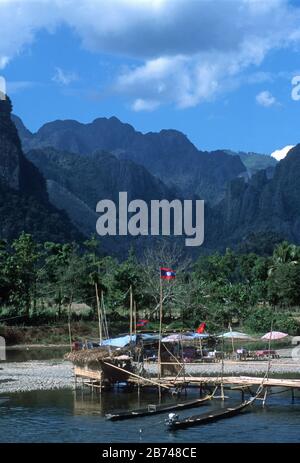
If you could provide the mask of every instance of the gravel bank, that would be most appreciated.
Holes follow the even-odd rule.
[[[0,394],[4,393],[40,390],[48,390],[68,388],[72,388],[74,384],[72,365],[70,362],[62,361],[30,361],[26,362],[16,362],[0,363]]]
[[[40,390],[48,390],[70,388],[74,387],[73,367],[71,363],[66,361],[46,360],[44,361],[10,362],[0,364],[0,394]],[[267,368],[267,361],[245,362],[241,362],[225,361],[224,368],[224,374],[234,376],[243,375],[247,376],[264,375]],[[281,359],[272,360],[270,373],[284,376],[286,374],[300,375],[300,361],[295,361],[291,358],[279,358]],[[186,374],[203,376],[210,375],[220,376],[221,372],[221,362],[209,364],[186,365]],[[154,376],[157,374],[157,365],[153,364],[146,364],[146,371]]]
[[[242,362],[224,361],[224,375],[236,376],[241,375],[251,376],[263,375],[266,373],[268,364],[266,361],[248,362]],[[288,359],[278,359],[272,360],[271,365],[270,374],[282,375],[287,374],[295,374],[300,376],[300,361],[294,361],[290,358]],[[190,365],[186,365],[186,374],[203,376],[210,375],[214,375],[219,376],[221,373],[221,362],[216,362],[218,363]],[[146,371],[152,375],[155,376],[157,372],[157,365],[153,364],[147,364]]]

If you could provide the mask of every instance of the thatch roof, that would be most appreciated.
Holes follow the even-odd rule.
[[[69,353],[65,354],[64,358],[78,365],[87,365],[92,366],[90,365],[99,366],[99,361],[106,359],[108,360],[118,356],[126,354],[128,352],[124,349],[117,348],[113,347],[104,346],[92,349],[85,349],[77,351],[73,351]]]

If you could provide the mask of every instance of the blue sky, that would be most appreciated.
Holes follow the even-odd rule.
[[[223,148],[270,153],[276,149],[300,142],[299,118],[300,102],[291,99],[292,77],[300,74],[300,2],[282,0],[112,0],[0,0],[0,14],[3,26],[0,30],[0,75],[6,79],[8,91],[13,101],[15,113],[19,115],[30,130],[35,131],[44,123],[57,119],[75,119],[87,123],[98,117],[116,116],[143,132],[174,128],[184,132],[199,149],[210,150]]]

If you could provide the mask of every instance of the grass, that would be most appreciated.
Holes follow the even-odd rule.
[[[62,324],[53,324],[38,326],[10,326],[0,325],[0,336],[4,337],[8,346],[22,344],[41,344],[45,345],[56,344],[69,344],[69,334],[67,322]],[[95,339],[99,338],[98,325],[93,321],[87,322],[81,321],[79,322],[73,322],[71,326],[72,334],[73,339],[95,338]]]

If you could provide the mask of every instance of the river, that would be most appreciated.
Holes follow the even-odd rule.
[[[105,421],[105,414],[113,410],[121,409],[126,410],[158,402],[157,393],[143,392],[139,399],[136,392],[132,393],[118,391],[92,395],[88,390],[61,389],[63,390],[12,393],[4,395],[8,400],[0,404],[0,442],[88,442],[109,443],[125,442],[196,443],[250,442],[291,443],[300,442],[300,392],[296,392],[295,401],[291,401],[291,394],[286,392],[269,396],[265,407],[258,401],[249,411],[245,411],[239,416],[207,425],[174,432],[168,431],[164,425],[165,414],[124,421],[116,422]],[[222,406],[221,400],[215,400],[209,405],[196,409],[181,411],[180,417],[203,412]],[[237,404],[240,399],[239,393],[231,393],[231,398],[225,401],[225,406]],[[195,389],[187,392],[189,400],[197,396]],[[166,402],[173,400],[168,396],[162,399]]]
[[[9,400],[0,406],[0,442],[167,442],[171,443],[190,442],[300,442],[300,396],[292,404],[290,394],[282,394],[270,396],[265,408],[259,403],[253,406],[250,412],[245,411],[241,415],[222,421],[199,427],[174,432],[170,432],[165,429],[164,423],[165,415],[159,415],[119,422],[105,421],[104,414],[112,410],[134,408],[144,404],[157,403],[157,394],[143,393],[139,402],[136,393],[117,392],[91,396],[87,391],[57,390],[59,391],[46,391],[6,394]],[[210,405],[193,410],[185,410],[180,413],[181,418],[190,414],[203,412],[222,405],[221,401],[217,400]],[[238,396],[229,400],[232,404],[237,403]],[[192,390],[189,394],[190,399],[194,394]]]

